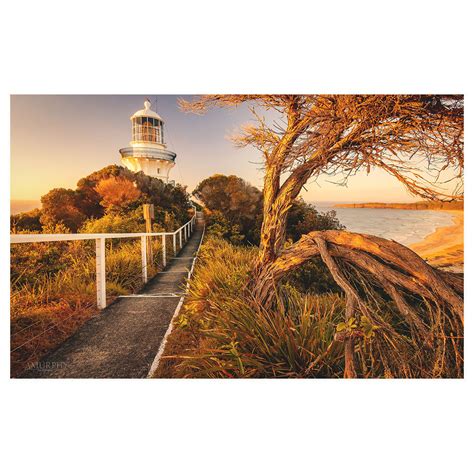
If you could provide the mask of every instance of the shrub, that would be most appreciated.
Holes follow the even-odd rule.
[[[136,188],[136,184],[132,180],[121,177],[116,177],[112,176],[103,179],[96,185],[95,190],[101,197],[102,199],[100,203],[105,209],[116,208],[122,208],[138,200],[142,193]]]
[[[302,293],[320,294],[330,292],[342,293],[341,288],[337,285],[332,276],[323,262],[320,257],[315,257],[289,272],[284,277],[281,284],[289,284]]]
[[[325,212],[317,211],[313,205],[305,203],[301,198],[300,200],[295,201],[288,215],[287,232],[287,237],[294,242],[300,239],[303,235],[312,231],[333,230],[343,230],[344,226],[340,224],[339,220],[337,218],[336,211],[332,210]]]
[[[135,213],[125,214],[107,214],[98,219],[90,219],[84,223],[84,224],[78,231],[82,233],[136,233],[145,231],[145,226],[141,211],[139,214]]]
[[[212,226],[217,224],[222,228],[221,235],[226,238],[232,238],[233,243],[237,243],[237,235],[241,234],[240,241],[253,244],[258,243],[258,233],[255,233],[255,229],[260,227],[262,211],[262,194],[260,190],[234,175],[227,176],[219,174],[215,174],[199,183],[193,193],[205,206],[208,211],[207,218],[213,219],[209,222]]]
[[[39,208],[37,208],[30,211],[17,214],[11,215],[10,220],[10,228],[12,233],[23,232],[21,231],[34,232],[38,232],[42,230],[42,225],[40,221],[41,216],[42,212]]]
[[[53,225],[61,223],[74,232],[80,227],[87,218],[80,208],[79,202],[79,196],[77,192],[71,189],[55,188],[50,191],[45,195],[41,197],[42,207],[40,221],[43,225]]]
[[[214,236],[227,240],[233,244],[239,244],[243,242],[245,238],[245,235],[241,233],[241,227],[237,224],[232,224],[226,216],[220,211],[212,211],[206,210],[205,215],[207,226],[207,235]]]

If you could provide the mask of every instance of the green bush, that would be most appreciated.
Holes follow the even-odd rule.
[[[284,277],[281,284],[289,284],[302,293],[319,294],[330,292],[342,293],[341,288],[337,285],[332,276],[323,262],[320,257],[315,257],[289,272]]]
[[[11,215],[10,220],[10,229],[12,233],[16,233],[26,229],[31,232],[40,232],[42,229],[42,224],[40,220],[42,214],[41,209],[37,208],[30,211],[17,214]]]
[[[107,214],[98,219],[91,219],[85,222],[85,224],[80,228],[79,232],[84,233],[136,233],[145,231],[145,224],[141,210],[140,212],[133,212],[128,215],[118,214]]]

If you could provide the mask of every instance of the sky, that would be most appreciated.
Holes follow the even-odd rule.
[[[250,147],[236,148],[227,138],[239,130],[240,125],[251,121],[251,114],[245,106],[229,109],[212,109],[204,115],[184,113],[177,106],[177,98],[190,96],[151,95],[62,95],[21,95],[11,96],[11,200],[38,200],[51,189],[57,187],[75,188],[78,179],[111,164],[120,164],[119,148],[128,146],[131,136],[131,123],[129,118],[133,113],[142,108],[145,97],[151,98],[152,106],[165,121],[165,139],[168,148],[177,153],[176,165],[170,173],[170,178],[186,186],[191,192],[200,181],[216,173],[237,175],[261,189],[263,180],[260,152]],[[361,173],[350,179],[347,188],[329,182],[323,178],[306,186],[301,196],[308,202],[327,201],[350,202],[405,202],[417,200],[408,194],[399,182],[382,171],[375,170],[368,175]]]

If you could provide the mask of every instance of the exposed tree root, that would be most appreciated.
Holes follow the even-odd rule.
[[[391,373],[394,359],[401,372],[410,377],[410,366],[416,358],[428,377],[462,375],[463,301],[463,279],[456,275],[436,270],[410,249],[396,242],[373,236],[342,231],[316,231],[303,236],[298,242],[286,248],[273,263],[257,270],[254,289],[257,297],[267,305],[272,304],[275,285],[287,272],[319,255],[346,296],[346,317],[347,329],[336,336],[344,342],[345,364],[345,377],[356,377],[356,372],[354,351],[356,346],[360,346],[363,335],[360,330],[361,317],[380,330],[383,342],[393,346],[411,344],[410,357],[399,351],[386,351],[387,357],[382,359],[388,377],[395,374]],[[390,300],[403,320],[396,329],[373,308]],[[356,320],[355,329],[350,329],[350,320]],[[360,370],[365,373],[362,360]],[[384,353],[383,347],[379,347],[379,353]]]

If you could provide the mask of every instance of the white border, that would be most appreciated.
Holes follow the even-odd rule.
[[[283,473],[331,472],[372,473],[428,472],[435,474],[472,472],[473,381],[472,360],[473,323],[471,239],[466,239],[466,311],[465,380],[221,380],[158,380],[151,384],[141,380],[9,380],[9,318],[0,318],[1,429],[3,453],[0,464],[3,472],[65,473],[103,472],[230,473],[262,472]],[[117,2],[84,0],[80,3],[25,0],[0,4],[2,57],[0,131],[4,173],[0,174],[1,189],[7,197],[9,186],[9,94],[126,94],[283,93],[466,93],[466,157],[472,156],[474,79],[471,46],[474,42],[471,3],[460,0],[400,0],[396,3],[371,0],[329,2],[244,0],[219,4],[212,2]],[[9,204],[7,198],[2,201],[1,296],[6,315],[9,305]],[[466,237],[473,234],[470,158],[466,162]]]

